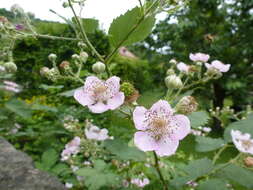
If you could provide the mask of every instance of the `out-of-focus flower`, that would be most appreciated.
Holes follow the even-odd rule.
[[[171,59],[169,62],[169,63],[174,65],[178,63],[177,62],[175,59]]]
[[[4,84],[4,90],[12,92],[17,93],[21,92],[21,88],[20,85],[17,84],[17,83],[10,81],[5,81],[3,82]]]
[[[8,62],[4,63],[5,70],[8,72],[9,72],[13,73],[17,71],[17,67],[15,63],[10,61],[11,62]]]
[[[169,88],[178,89],[182,87],[183,85],[183,84],[181,80],[178,76],[174,75],[170,75],[165,78],[165,83],[168,89]]]
[[[73,187],[73,184],[71,183],[67,183],[69,182],[65,183],[65,187],[69,189]]]
[[[79,153],[80,149],[80,145],[81,141],[80,137],[75,137],[72,141],[65,145],[65,149],[62,151],[61,156],[61,160],[64,161],[69,159],[71,155],[75,155],[75,154]]]
[[[137,59],[135,58],[137,58],[136,55],[135,55],[131,52],[125,47],[121,47],[119,50],[119,54],[122,56],[129,58]]]
[[[85,134],[88,139],[90,139],[100,141],[105,141],[103,140],[109,139],[108,132],[108,130],[104,128],[105,129],[100,129],[100,128],[94,125],[92,125],[88,126],[85,130]]]
[[[181,62],[177,64],[177,69],[182,72],[187,73],[189,72],[190,68],[191,67],[182,62]]]
[[[84,106],[88,106],[91,112],[96,113],[102,113],[109,110],[114,110],[121,106],[124,102],[125,97],[123,92],[120,91],[120,78],[114,76],[105,81],[101,80],[94,76],[89,76],[91,77],[87,77],[84,85],[85,86],[80,89],[76,90],[74,94],[74,98],[82,105]]]
[[[207,133],[211,132],[212,129],[209,127],[203,127],[202,130]]]
[[[186,116],[182,115],[174,115],[174,111],[168,102],[163,100],[159,100],[148,110],[145,108],[140,106],[136,107],[133,113],[133,118],[136,129],[141,131],[136,132],[134,136],[134,142],[137,147],[143,151],[154,151],[160,156],[167,156],[171,155],[175,153],[180,141],[181,140],[190,133],[190,121]]]
[[[18,13],[24,13],[24,12],[23,8],[19,5],[17,4],[13,4],[15,5],[12,5],[10,9],[13,13],[17,14]]]
[[[131,183],[137,186],[138,187],[142,188],[149,184],[150,182],[148,178],[141,179],[137,178],[135,178],[131,180]]]
[[[190,180],[192,181],[188,181],[186,184],[191,187],[193,187],[193,188],[198,186],[198,183],[194,181]]]
[[[191,129],[190,134],[197,136],[204,136],[204,134],[202,133],[203,132],[195,129]]]
[[[20,24],[16,24],[15,27],[15,29],[21,31],[19,30],[24,30],[25,29],[24,25]]]
[[[6,71],[5,67],[4,67],[0,65],[0,72],[5,72]]]
[[[82,51],[80,54],[80,59],[84,64],[86,62],[89,56],[86,52]]]
[[[253,154],[253,139],[251,139],[251,135],[247,133],[242,133],[238,130],[231,130],[231,134],[233,142],[237,149],[241,152],[246,153]]]
[[[249,156],[244,159],[244,164],[248,167],[252,167],[253,165],[253,157],[249,157]]]
[[[208,54],[201,53],[197,53],[193,54],[191,53],[189,56],[190,59],[195,62],[203,62],[204,63],[208,61],[210,57]]]
[[[122,179],[122,186],[127,188],[129,185],[129,184],[128,180],[124,179],[123,181]]]
[[[213,61],[212,60],[211,64],[207,63],[205,63],[205,65],[208,70],[211,69],[215,69],[221,72],[228,72],[230,68],[231,65],[229,64],[224,64],[220,61],[217,60]]]
[[[184,114],[189,114],[196,111],[198,107],[198,104],[194,97],[190,96],[186,96],[184,97],[180,100],[176,106],[176,110],[181,113]]]

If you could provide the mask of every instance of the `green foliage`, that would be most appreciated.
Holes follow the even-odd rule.
[[[229,165],[229,166],[224,168],[220,171],[219,171],[217,175],[221,178],[226,179],[230,181],[232,182],[230,183],[236,183],[241,185],[242,186],[246,187],[248,189],[252,189],[253,187],[253,180],[252,182],[253,176],[253,172],[243,168],[236,165]]]
[[[31,109],[29,107],[25,102],[17,99],[13,99],[9,101],[5,104],[5,106],[6,108],[12,112],[13,112],[18,115],[24,118],[30,118],[32,115]]]
[[[140,8],[137,7],[131,10],[130,10],[123,15],[120,16],[113,20],[113,21],[109,29],[110,41],[113,46],[116,47],[119,45],[121,46],[126,45],[131,45],[131,44],[142,40],[146,38],[150,33],[155,23],[155,17],[153,16],[149,16],[145,18],[144,18],[143,22],[139,25],[138,24],[138,20],[142,17],[142,12]],[[137,24],[138,26],[135,31],[133,32],[129,35],[129,34]]]
[[[197,190],[228,190],[227,183],[224,181],[220,179],[210,179],[204,182],[199,184],[197,188]]]
[[[85,177],[85,184],[92,190],[97,190],[105,186],[111,186],[118,183],[118,181],[119,177],[110,170],[109,169],[104,161],[100,160],[96,160],[95,162],[94,160],[94,168],[83,168],[79,169],[76,173],[78,176],[82,176]]]
[[[208,121],[210,117],[209,116],[205,111],[201,111],[197,112],[194,112],[189,115],[190,123],[191,121],[191,126],[192,128],[196,128],[200,126],[202,126],[206,124],[207,124]]]
[[[50,149],[48,150],[42,154],[42,159],[41,161],[43,166],[48,169],[49,168],[50,168],[57,162],[58,158],[58,154],[54,149]]]
[[[223,139],[219,138],[213,138],[201,136],[196,136],[196,138],[195,139],[197,144],[196,145],[196,151],[200,152],[204,152],[213,151],[222,147],[225,143]]]
[[[116,155],[116,157],[122,160],[128,160],[141,161],[145,161],[145,153],[144,153],[136,148],[134,147],[130,147],[126,144],[120,140],[108,140],[105,142],[105,146],[112,154]]]
[[[253,129],[252,125],[253,121],[253,114],[250,114],[247,119],[231,123],[225,130],[224,135],[224,137],[225,141],[230,142],[232,141],[231,135],[231,131],[232,129],[234,130],[238,130],[244,133],[248,133],[252,135],[253,137]]]

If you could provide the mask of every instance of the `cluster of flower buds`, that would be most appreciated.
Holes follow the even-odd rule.
[[[48,79],[49,80],[50,80],[54,82],[55,82],[61,77],[60,74],[59,70],[55,68],[48,69],[50,68],[46,67],[42,67],[40,71],[41,76],[42,76]]]
[[[76,132],[74,131],[78,130],[79,126],[79,120],[75,118],[71,115],[67,115],[63,118],[63,122],[62,120],[64,128],[72,132]]]
[[[195,136],[205,136],[209,133],[210,133],[212,129],[209,127],[202,127],[200,126],[196,129],[191,129],[190,135],[191,134]]]
[[[4,63],[0,62],[0,73],[15,73],[17,71],[17,67],[15,63],[11,61],[7,62]]]

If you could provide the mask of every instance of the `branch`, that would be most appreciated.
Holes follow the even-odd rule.
[[[164,189],[164,190],[168,190],[168,187],[166,182],[161,172],[159,165],[159,158],[158,158],[156,153],[155,152],[154,150],[153,152],[155,160],[155,166],[154,164],[155,168],[156,169],[160,179],[162,182]]]

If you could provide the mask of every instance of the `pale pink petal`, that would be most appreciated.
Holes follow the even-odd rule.
[[[189,66],[182,62],[181,62],[177,64],[177,69],[182,72],[189,72],[189,68],[191,68]]]
[[[134,136],[134,142],[137,147],[141,150],[144,151],[151,151],[157,149],[157,144],[154,138],[152,138],[148,132],[144,132],[141,131],[137,132],[136,132]]]
[[[154,151],[158,154],[157,155],[162,157],[163,156],[169,156],[175,154],[176,151],[178,147],[179,143],[179,141],[175,140],[173,141],[169,138],[165,138],[167,139],[161,139],[158,144],[158,149],[157,149]]]
[[[95,102],[94,101],[91,96],[90,96],[84,92],[83,88],[79,89],[77,89],[74,93],[74,97],[80,104],[84,106],[91,105]]]
[[[120,78],[115,76],[112,77],[110,77],[107,81],[106,79],[106,83],[110,89],[111,89],[115,92],[118,92],[120,89]]]
[[[145,113],[147,110],[145,107],[137,106],[139,107],[136,107],[133,113],[133,118],[136,129],[141,130],[146,130],[148,125],[147,122],[144,121],[146,120]]]
[[[178,140],[181,140],[190,133],[191,128],[190,127],[190,121],[187,116],[181,115],[176,115],[174,116],[175,122],[175,123],[177,126],[176,130],[173,135],[174,138]]]
[[[213,67],[208,63],[205,63],[206,68],[209,69]]]
[[[108,110],[110,108],[108,106],[101,102],[97,102],[96,104],[92,105],[88,105],[89,108],[91,112],[96,113],[102,113]]]
[[[118,93],[113,97],[107,101],[107,102],[109,109],[114,110],[121,106],[124,102],[125,97],[123,92],[120,92]]]
[[[85,86],[84,84],[85,87],[90,86],[91,86],[95,83],[100,83],[104,82],[102,81],[98,78],[94,76],[88,76],[85,81]]]
[[[158,113],[164,113],[173,114],[174,111],[173,110],[168,102],[164,100],[160,100],[154,104],[153,105],[150,109],[152,111],[154,111]]]

